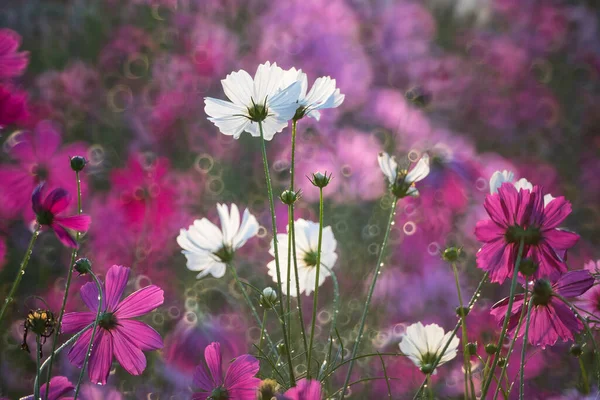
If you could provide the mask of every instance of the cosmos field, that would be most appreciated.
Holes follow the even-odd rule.
[[[284,0],[3,0],[0,11],[0,399],[196,399],[227,400],[428,399],[597,399],[600,395],[600,255],[599,246],[600,205],[600,9],[594,1],[541,0]]]

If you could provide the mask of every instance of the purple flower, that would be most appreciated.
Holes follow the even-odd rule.
[[[556,198],[545,206],[542,190],[539,186],[534,186],[533,190],[525,189],[517,190],[512,183],[503,183],[496,194],[488,195],[483,204],[490,218],[478,222],[475,229],[476,238],[484,244],[477,254],[477,264],[479,268],[489,272],[491,281],[501,283],[508,277],[512,276],[520,241],[524,239],[523,259],[528,258],[539,265],[533,277],[552,277],[567,271],[564,256],[567,250],[575,245],[579,238],[577,234],[556,228],[571,213],[571,204],[562,197]]]
[[[197,366],[194,376],[194,384],[202,390],[191,395],[193,400],[205,400],[209,398],[213,400],[255,400],[257,389],[260,383],[260,379],[255,377],[260,368],[258,360],[254,357],[248,354],[241,355],[234,360],[229,367],[223,380],[222,362],[220,346],[219,342],[214,342],[206,347],[204,356],[208,370],[202,365]]]
[[[163,290],[154,285],[147,286],[133,293],[120,302],[128,280],[130,269],[122,266],[114,265],[107,272],[104,288],[103,310],[89,361],[88,374],[90,379],[93,383],[106,384],[114,355],[123,368],[132,375],[140,375],[146,367],[146,359],[142,351],[156,350],[163,347],[163,342],[159,334],[147,324],[131,319],[148,313],[164,303]],[[96,285],[90,282],[81,287],[80,294],[85,304],[91,311],[83,312],[66,313],[63,318],[62,327],[62,333],[71,333],[79,331],[94,321],[98,305],[98,293]],[[82,367],[87,348],[93,330],[89,327],[79,338],[68,353],[70,361],[78,367]]]
[[[0,130],[4,127],[26,121],[29,116],[28,107],[28,97],[26,92],[13,89],[9,86],[0,84]]]
[[[288,390],[284,394],[284,400],[321,400],[321,386],[319,381],[313,380],[302,379],[298,381],[296,386]]]
[[[50,390],[48,394],[48,400],[55,400],[62,399],[67,400],[68,398],[63,396],[72,391],[74,388],[73,384],[65,377],[61,376],[56,376],[58,377],[53,377],[50,381]],[[46,394],[46,383],[40,387],[40,398],[45,398]],[[25,397],[21,400],[34,400],[34,394],[29,396]]]
[[[18,33],[9,29],[0,29],[0,79],[12,78],[21,75],[27,66],[29,60],[28,56],[28,52],[18,52],[17,50],[21,42],[21,38]]]
[[[66,229],[82,232],[87,231],[91,222],[91,216],[83,214],[67,217],[63,217],[58,215],[66,209],[70,202],[70,196],[68,192],[61,188],[55,189],[48,194],[43,202],[42,199],[42,194],[44,187],[44,182],[37,186],[32,195],[32,200],[33,208],[39,225],[48,227],[53,230],[60,241],[65,245],[69,247],[77,248],[78,244]]]
[[[593,286],[594,279],[587,270],[578,270],[569,272],[563,275],[552,285],[545,279],[536,280],[533,286],[531,300],[533,304],[531,311],[528,342],[533,345],[545,347],[554,345],[559,338],[564,341],[573,340],[573,334],[579,332],[584,328],[582,323],[562,300],[555,296],[559,295],[565,297],[575,297],[584,293]],[[524,305],[524,294],[515,295],[508,327],[509,334],[513,334],[516,329]],[[492,306],[491,314],[496,318],[498,325],[502,326],[507,309],[508,297]],[[517,334],[518,338],[524,334],[526,327],[524,323]]]

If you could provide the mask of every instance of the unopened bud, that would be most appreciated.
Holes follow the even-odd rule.
[[[468,355],[473,356],[477,354],[477,346],[478,348],[477,342],[471,342],[466,345]]]
[[[454,247],[451,247],[447,248],[443,251],[441,256],[443,260],[450,263],[458,261],[459,258],[461,254],[462,250],[461,248]]]
[[[485,350],[488,355],[492,355],[496,353],[498,349],[496,345],[491,343],[485,345]]]
[[[89,259],[85,258],[80,258],[75,262],[74,266],[74,270],[78,272],[80,275],[84,275],[90,272],[91,271],[91,267],[92,265]]]
[[[87,163],[86,159],[82,156],[75,156],[70,158],[70,165],[72,169],[72,170],[78,172],[83,170]]]
[[[575,357],[580,357],[583,351],[583,349],[581,345],[577,344],[573,344],[570,348],[569,353]]]
[[[291,205],[295,203],[300,197],[300,193],[290,190],[284,190],[279,197],[282,202],[287,205]]]
[[[320,172],[316,172],[312,174],[312,179],[309,178],[312,184],[317,187],[322,188],[326,187],[329,183],[331,179],[332,175],[331,172],[328,176],[326,171],[324,175]]]
[[[466,317],[469,313],[470,309],[467,307],[457,307],[456,310],[455,309],[457,315],[462,318]]]
[[[269,287],[268,287],[263,290],[263,291],[260,297],[260,304],[266,309],[270,309],[274,308],[277,303],[278,298],[277,293],[273,288]]]
[[[420,369],[423,373],[428,375],[432,373],[433,373],[434,369],[433,365],[428,363],[429,364],[423,364]]]
[[[527,258],[522,260],[519,266],[519,271],[522,275],[527,277],[530,276],[534,275],[537,270],[538,270],[539,264],[534,261],[534,260]]]

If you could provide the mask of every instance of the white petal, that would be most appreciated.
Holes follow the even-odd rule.
[[[429,156],[426,154],[424,154],[413,169],[407,174],[406,178],[406,182],[414,183],[420,181],[426,177],[430,171],[429,160]]]
[[[272,65],[267,61],[266,63],[258,66],[254,79],[254,94],[253,99],[256,104],[261,104],[275,95],[280,90],[284,73],[283,70],[274,63]]]
[[[245,244],[247,240],[253,237],[258,233],[259,225],[254,215],[250,214],[249,210],[245,209],[242,220],[241,224],[237,233],[233,239],[232,245],[235,250],[241,247]]]
[[[232,232],[231,225],[230,221],[231,219],[228,207],[226,204],[217,204],[217,209],[221,224],[221,228],[223,236],[223,244],[229,244],[233,241],[231,239],[236,232]],[[239,212],[238,217],[239,219]]]
[[[313,110],[338,107],[343,101],[344,97],[336,87],[336,81],[328,76],[319,78],[314,82],[313,86],[305,98],[300,100],[300,103],[306,106],[311,110]]]
[[[273,113],[281,121],[289,121],[295,114],[298,107],[298,100],[302,86],[300,81],[296,81],[280,91],[269,97],[267,101],[269,114]]]
[[[384,152],[380,152],[378,155],[378,161],[380,168],[388,180],[391,185],[396,181],[397,175],[397,163],[394,157],[390,157],[388,153]]]
[[[501,171],[495,171],[492,175],[489,182],[490,193],[492,194],[496,193],[502,184],[506,182],[512,182],[514,178],[513,172],[505,170]]]
[[[548,204],[556,198],[551,195],[552,194],[546,194],[544,197],[544,207],[548,205]]]
[[[522,178],[516,182],[515,183],[514,185],[517,190],[520,191],[521,189],[526,190],[533,191],[533,186],[527,179],[523,178]]]
[[[206,97],[205,100],[205,112],[209,117],[216,118],[226,118],[243,116],[247,116],[248,112],[246,107],[226,101],[214,98]]]
[[[253,89],[254,87],[252,78],[244,69],[239,71],[230,73],[226,78],[221,81],[225,95],[234,103],[246,107],[250,106],[252,104],[251,100],[253,93]]]

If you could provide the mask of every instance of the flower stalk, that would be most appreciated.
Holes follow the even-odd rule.
[[[521,354],[520,369],[519,374],[520,378],[519,383],[519,399],[522,400],[524,399],[524,371],[525,359],[527,344],[529,333],[531,312],[533,305],[533,301],[530,300],[527,309],[526,325],[525,330]],[[518,327],[516,331],[518,333]]]
[[[468,349],[468,338],[466,320],[466,312],[465,315],[461,315],[461,319],[460,319],[462,331],[463,356],[465,376],[464,379],[464,396],[465,400],[469,399],[469,392],[473,398],[475,395],[475,390],[472,378],[470,357]],[[461,312],[465,310],[461,292],[456,262],[452,262],[452,267],[454,275],[458,298]],[[470,386],[470,392],[468,391]]]

